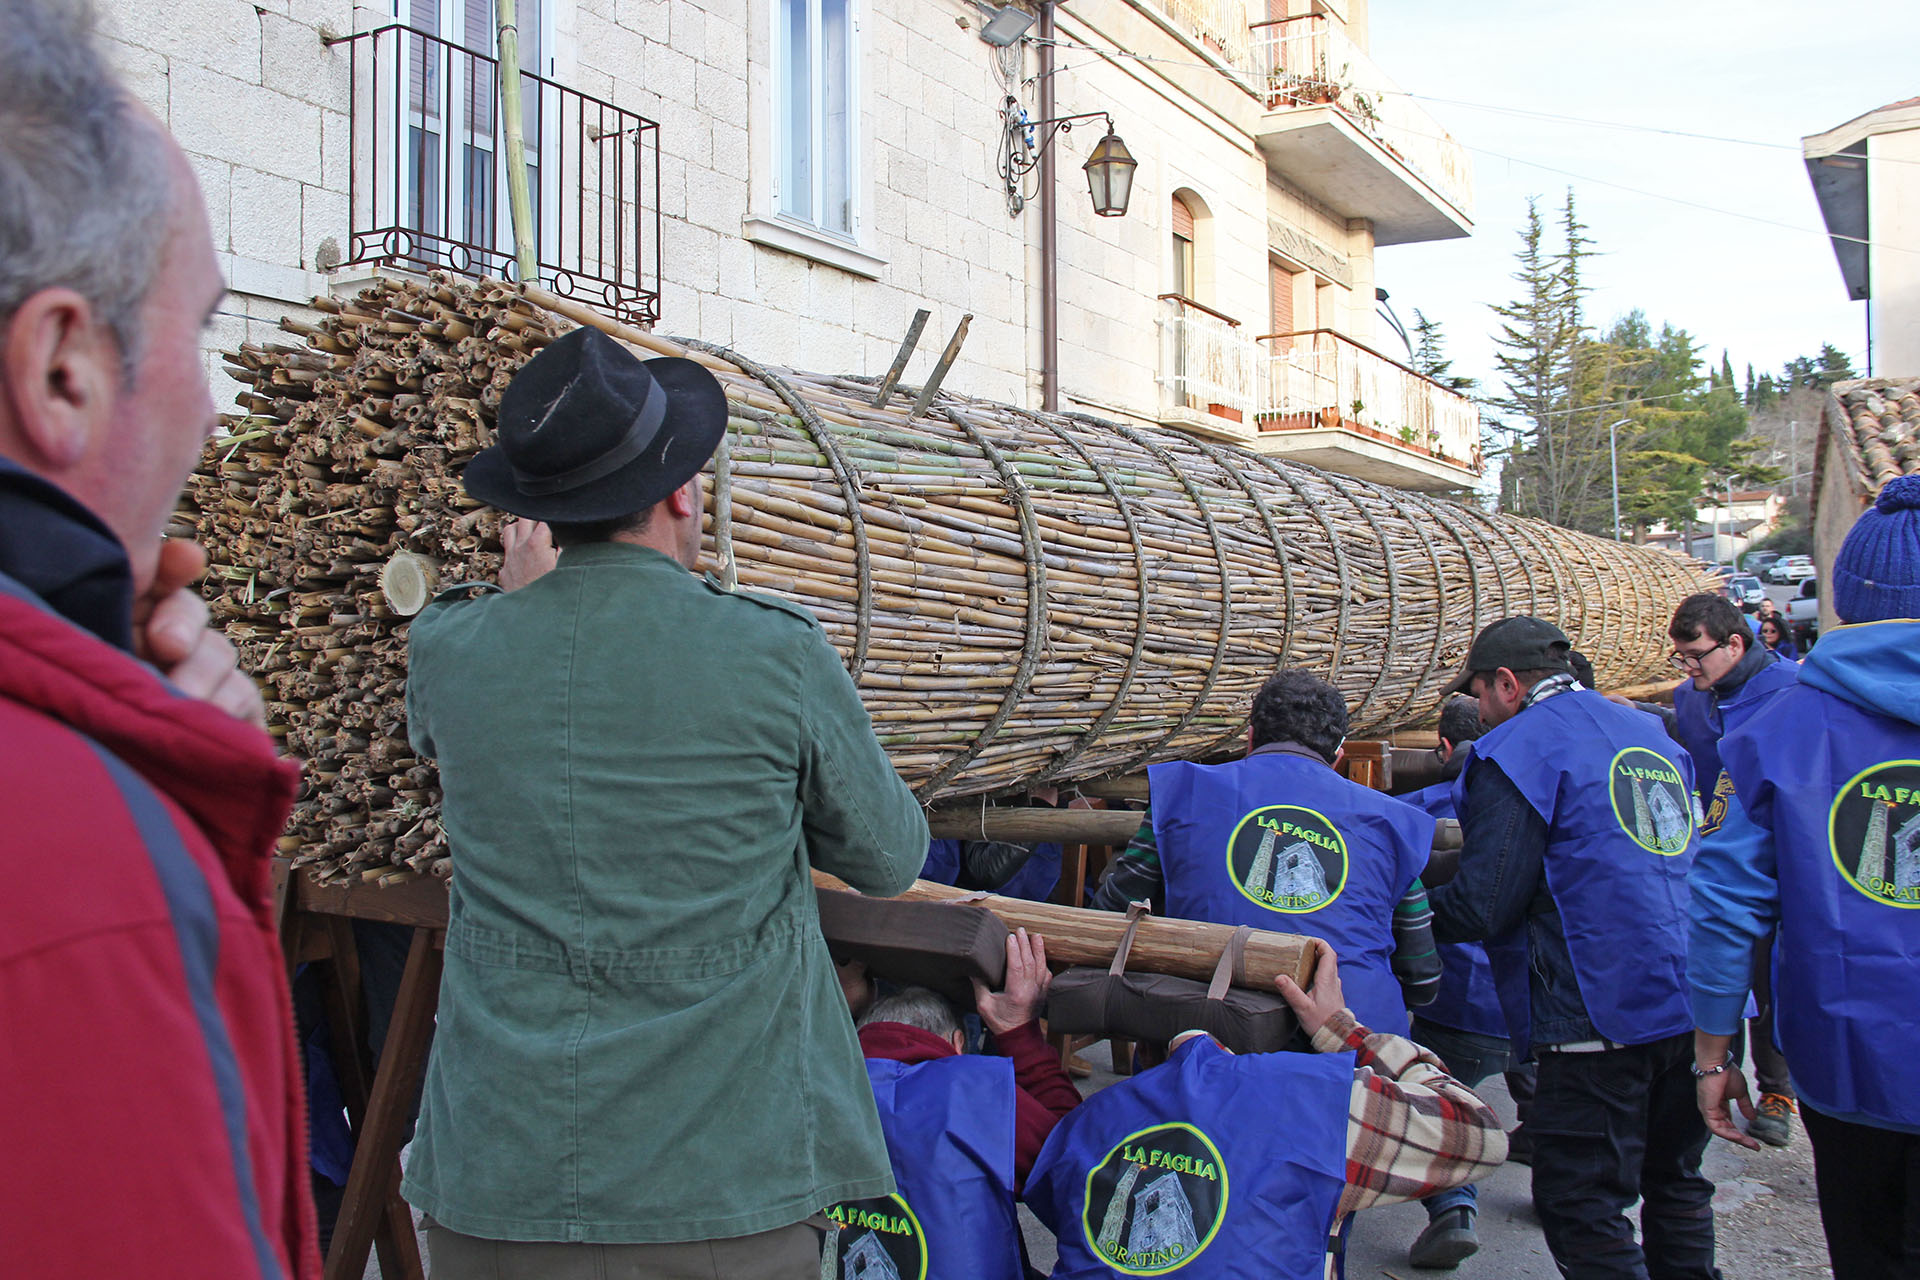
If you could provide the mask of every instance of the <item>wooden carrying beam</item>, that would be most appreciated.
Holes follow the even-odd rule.
[[[1122,847],[1128,843],[1139,828],[1143,814],[1132,810],[1075,810],[1014,806],[982,809],[977,807],[929,812],[928,825],[933,838],[1005,841],[1019,843],[1052,842]],[[1434,850],[1458,848],[1457,824],[1447,819],[1436,830]]]
[[[1143,814],[1129,810],[1081,810],[1055,809],[1041,806],[985,808],[975,807],[929,812],[928,825],[934,839],[996,840],[1022,843],[1047,841],[1125,847],[1139,828]]]
[[[981,895],[920,879],[899,897],[911,901],[970,901],[995,914],[1010,930],[1023,928],[1045,939],[1049,960],[1068,965],[1109,965],[1128,924],[1121,914],[990,895]],[[1140,921],[1128,958],[1128,969],[1209,981],[1236,929],[1231,926],[1176,919],[1148,917]],[[1233,985],[1273,992],[1275,978],[1285,973],[1303,987],[1309,986],[1317,954],[1310,937],[1256,930],[1249,936],[1242,958],[1231,979]],[[811,873],[817,889],[850,890],[839,878],[816,869]]]

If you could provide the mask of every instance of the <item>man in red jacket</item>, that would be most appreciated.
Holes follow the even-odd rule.
[[[1042,938],[1021,929],[1008,937],[1008,970],[1000,992],[991,992],[976,981],[976,1009],[993,1039],[993,1051],[1012,1060],[1015,1081],[1014,1186],[1020,1188],[1057,1120],[1079,1104],[1081,1097],[1041,1029],[1037,1016],[1051,979]],[[865,1057],[914,1064],[954,1056],[965,1051],[965,1037],[958,1017],[944,998],[922,988],[909,988],[874,1002],[860,1018],[858,1038]]]
[[[13,0],[0,36],[0,875],[0,1273],[64,1279],[317,1276],[298,1074],[284,974],[269,909],[268,858],[288,814],[298,776],[259,727],[260,698],[186,586],[205,562],[191,543],[162,544],[160,533],[215,422],[198,337],[223,292],[205,213],[186,159],[156,122],[132,105],[99,56],[86,8],[63,0]]]

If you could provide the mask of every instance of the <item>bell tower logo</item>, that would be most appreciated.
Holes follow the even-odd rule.
[[[1204,1251],[1214,1238],[1225,1215],[1228,1198],[1227,1170],[1217,1148],[1203,1132],[1188,1124],[1173,1123],[1142,1130],[1127,1136],[1089,1173],[1082,1216],[1086,1242],[1103,1263],[1126,1275],[1151,1276],[1179,1270]]]
[[[1693,834],[1692,801],[1682,771],[1667,758],[1648,748],[1628,747],[1614,756],[1609,772],[1612,808],[1621,829],[1640,847],[1663,856],[1674,856],[1686,851]]]
[[[1887,761],[1863,770],[1840,789],[1829,811],[1830,854],[1843,877],[1859,892],[1886,905],[1905,908],[1920,908],[1920,761]]]
[[[1246,814],[1235,827],[1227,844],[1228,873],[1239,892],[1260,907],[1276,912],[1296,914],[1313,912],[1335,901],[1346,884],[1349,866],[1347,848],[1341,832],[1322,814],[1302,806],[1267,806]]]

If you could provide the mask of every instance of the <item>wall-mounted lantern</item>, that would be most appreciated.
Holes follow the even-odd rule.
[[[1018,216],[1028,197],[1024,182],[1059,133],[1070,132],[1075,122],[1097,119],[1104,120],[1107,130],[1084,165],[1095,213],[1109,218],[1125,215],[1137,162],[1114,130],[1112,117],[1106,112],[1093,112],[1029,121],[1016,98],[1008,96],[1002,104],[1004,128],[1001,169],[1006,188],[1010,214]]]

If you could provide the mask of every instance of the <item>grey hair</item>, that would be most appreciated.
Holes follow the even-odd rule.
[[[101,54],[90,0],[8,0],[0,27],[0,327],[35,293],[54,287],[69,287],[84,297],[117,340],[124,372],[130,374],[138,354],[141,309],[157,274],[173,208],[173,177],[153,125],[143,118]]]
[[[903,1023],[946,1038],[961,1029],[960,1020],[949,1001],[925,987],[909,987],[876,1001],[859,1021],[861,1027],[877,1022]]]

